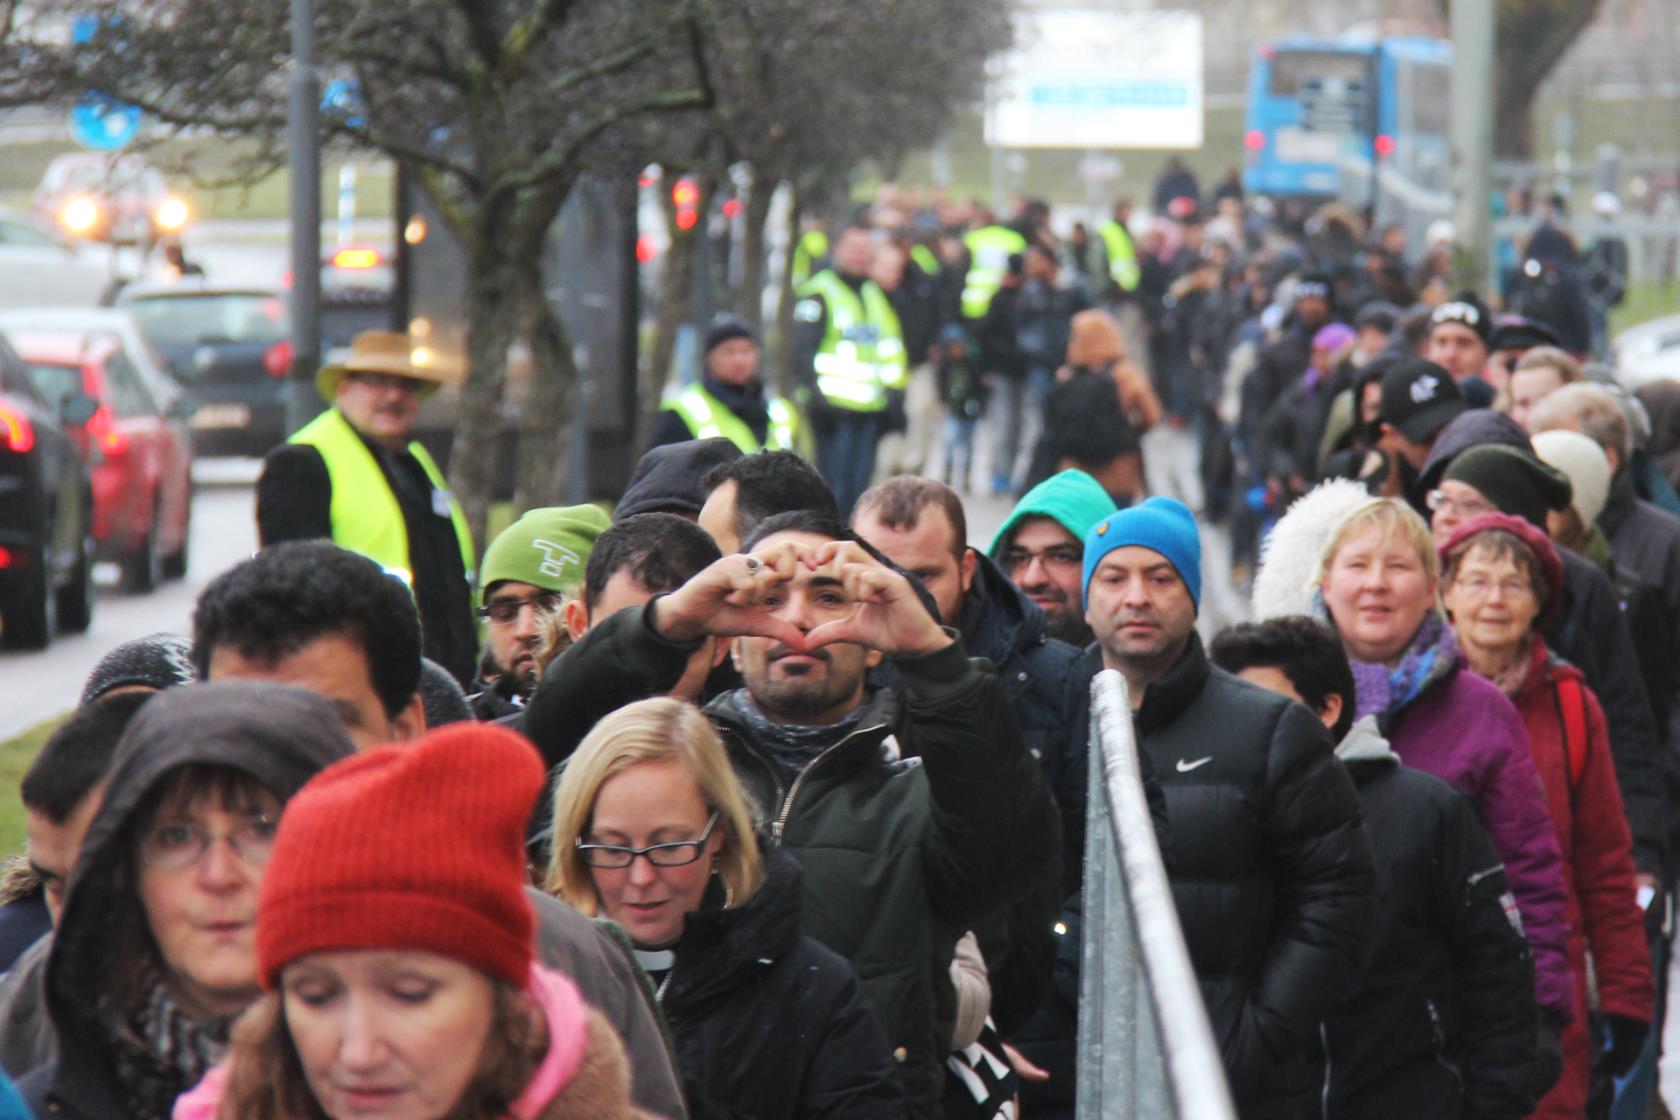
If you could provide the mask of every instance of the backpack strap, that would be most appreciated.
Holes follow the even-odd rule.
[[[1565,677],[1557,681],[1557,690],[1563,723],[1570,784],[1572,790],[1579,787],[1585,767],[1587,743],[1586,713],[1583,693],[1580,681],[1573,677]]]

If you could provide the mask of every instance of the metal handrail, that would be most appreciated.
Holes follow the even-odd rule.
[[[1131,1117],[1170,1120],[1236,1120],[1224,1072],[1180,926],[1141,779],[1127,683],[1118,672],[1106,669],[1092,680],[1089,783],[1078,1043],[1078,1117],[1083,1120]]]

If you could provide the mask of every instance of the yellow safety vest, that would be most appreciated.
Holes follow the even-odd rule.
[[[676,412],[686,423],[694,439],[728,438],[746,455],[765,449],[795,449],[800,427],[800,414],[787,400],[775,395],[767,395],[766,403],[770,421],[765,444],[761,445],[747,424],[701,385],[695,384],[661,403],[663,410]]]
[[[832,406],[860,412],[883,411],[887,405],[887,389],[903,389],[908,379],[908,365],[899,320],[884,292],[872,281],[863,282],[861,295],[831,270],[823,270],[799,290],[802,299],[821,295],[827,310],[827,326],[822,344],[813,361],[818,390]]]
[[[940,262],[931,249],[925,244],[917,243],[911,247],[910,256],[913,262],[929,277],[938,277],[941,271]]]
[[[799,238],[795,245],[790,266],[792,285],[797,288],[807,282],[811,276],[816,263],[829,253],[829,240],[826,233],[818,228],[808,231]]]
[[[984,316],[994,295],[1001,288],[1011,254],[1025,254],[1028,245],[1025,237],[1016,231],[1000,225],[993,225],[969,232],[964,239],[970,258],[961,298],[961,311],[965,318],[978,319]]]
[[[1104,242],[1110,279],[1123,291],[1129,293],[1137,289],[1141,275],[1134,244],[1129,232],[1116,221],[1111,220],[1100,225],[1098,232]]]
[[[341,547],[362,554],[413,586],[407,524],[398,501],[373,454],[359,434],[336,408],[328,409],[291,437],[288,442],[312,446],[319,452],[327,468],[332,490],[330,512],[333,541]],[[407,448],[420,464],[433,489],[446,496],[469,587],[476,569],[475,553],[469,528],[461,507],[450,495],[440,470],[420,443],[412,441]]]

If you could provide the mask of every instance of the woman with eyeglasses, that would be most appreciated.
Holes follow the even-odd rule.
[[[864,1000],[857,976],[846,960],[801,933],[800,870],[792,857],[757,840],[746,793],[732,770],[720,738],[696,707],[661,697],[628,705],[599,722],[564,766],[553,801],[554,845],[547,888],[585,913],[613,919],[629,934],[673,1033],[691,1117],[819,1118],[903,1116],[904,1108],[882,1033]]]
[[[180,1093],[192,1087],[225,1052],[234,1020],[261,995],[256,940],[258,896],[283,805],[321,768],[354,752],[340,719],[328,702],[299,688],[241,683],[187,685],[158,695],[139,712],[119,743],[98,811],[81,850],[46,968],[45,1014],[25,1015],[14,1001],[3,1023],[4,1032],[51,1031],[39,1041],[55,1052],[20,1083],[34,1114],[81,1120],[167,1120]],[[23,1040],[6,1037],[5,1052],[15,1057]]]
[[[1490,512],[1459,524],[1440,548],[1443,599],[1466,667],[1496,685],[1514,704],[1524,723],[1562,856],[1569,925],[1568,955],[1579,1007],[1588,1008],[1590,952],[1598,1016],[1606,1025],[1611,1042],[1606,1066],[1619,1077],[1639,1058],[1652,1014],[1654,985],[1631,851],[1632,841],[1611,757],[1604,713],[1579,670],[1550,654],[1539,624],[1561,606],[1563,566],[1548,536],[1522,518]],[[1584,1012],[1561,1033],[1565,1071],[1556,1086],[1542,1099],[1534,1115],[1547,1120],[1577,1117],[1586,1109],[1594,1052],[1598,1050]]]

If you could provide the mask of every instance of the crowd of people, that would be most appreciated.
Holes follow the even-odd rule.
[[[707,330],[701,378],[672,392],[629,486],[612,504],[523,510],[479,550],[434,461],[410,435],[421,398],[437,385],[399,335],[370,331],[317,380],[328,410],[267,458],[256,496],[261,550],[205,587],[186,628],[112,649],[22,779],[30,843],[0,893],[1,1113],[184,1120],[383,1117],[1073,1117],[1077,1093],[1091,679],[1112,669],[1128,684],[1151,817],[1232,1097],[1243,1118],[1642,1117],[1656,1087],[1680,1096],[1680,1023],[1662,1028],[1680,804],[1680,504],[1670,484],[1680,386],[1625,393],[1542,317],[1495,316],[1482,296],[1418,277],[1387,230],[1368,243],[1347,214],[1268,215],[1227,181],[1205,205],[1181,167],[1163,179],[1147,230],[1125,202],[1097,230],[1052,236],[1048,207],[1025,203],[1011,220],[906,190],[796,247],[801,280],[784,395],[769,384],[752,327],[725,316]],[[1204,525],[1225,518],[1252,568],[1253,620],[1202,634]],[[1202,446],[1204,508],[1152,493],[1140,436],[1158,422],[1194,431]],[[974,474],[1014,505],[984,548],[970,544]],[[975,427],[990,415],[992,463],[973,462]]]

